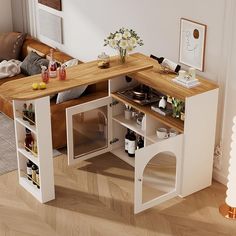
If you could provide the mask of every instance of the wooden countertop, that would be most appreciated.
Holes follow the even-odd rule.
[[[14,81],[7,82],[0,86],[0,95],[9,99],[18,100],[27,100],[34,99],[50,95],[73,88],[82,85],[87,85],[105,81],[112,78],[125,75],[143,70],[152,68],[152,64],[146,60],[140,59],[131,55],[128,58],[126,63],[122,64],[119,62],[118,57],[111,57],[110,68],[106,69],[101,69],[97,67],[97,61],[90,62],[81,64],[73,67],[67,68],[67,78],[65,81],[61,81],[56,78],[50,80],[45,90],[32,90],[32,83],[37,82],[41,82],[41,75],[30,76]]]
[[[185,100],[186,97],[190,97],[199,94],[212,90],[213,90],[219,87],[215,82],[202,78],[198,76],[197,77],[201,83],[201,84],[193,88],[189,89],[177,84],[172,81],[172,79],[176,77],[176,74],[167,74],[163,73],[159,64],[156,60],[150,58],[139,53],[132,55],[137,58],[141,59],[152,64],[153,68],[143,71],[129,75],[131,77],[153,88],[166,95],[170,95],[172,97],[179,98],[177,99]]]
[[[117,57],[111,57],[111,66],[107,69],[99,69],[97,66],[97,61],[94,61],[67,68],[67,80],[63,81],[59,81],[57,78],[51,79],[47,85],[47,89],[43,90],[33,90],[31,86],[35,82],[41,82],[41,76],[37,75],[23,78],[16,81],[7,82],[0,86],[0,95],[12,100],[29,100],[51,95],[63,91],[82,85],[88,85],[104,81],[119,76],[127,75],[155,89],[164,94],[183,100],[187,97],[189,97],[209,91],[218,88],[217,84],[209,80],[199,77],[198,78],[201,83],[199,86],[189,89],[175,83],[171,80],[177,75],[173,74],[166,74],[162,73],[161,68],[158,62],[140,53],[136,53],[129,56],[127,62],[124,64],[120,64]]]

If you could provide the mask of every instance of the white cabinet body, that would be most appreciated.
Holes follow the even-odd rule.
[[[218,88],[198,95],[186,98],[185,105],[184,141],[183,149],[183,153],[182,176],[180,195],[184,197],[211,185],[212,179],[213,166],[214,148],[215,141],[216,119],[217,115],[218,93]]]
[[[109,97],[73,107],[67,109],[67,136],[69,164],[75,164],[83,160],[96,156],[105,152],[110,151],[124,161],[135,168],[135,175],[134,184],[135,188],[134,203],[134,212],[138,213],[163,202],[178,195],[185,196],[209,186],[211,183],[216,120],[218,89],[213,90],[196,96],[186,98],[184,133],[165,140],[157,140],[155,130],[159,127],[166,127],[161,121],[154,118],[146,113],[146,129],[142,130],[134,121],[129,121],[124,118],[124,112],[125,106],[121,101],[111,100],[112,93],[125,88],[136,83],[134,79],[130,84],[122,77],[109,81]],[[160,174],[166,167],[164,163],[163,165],[161,154],[171,153],[174,160],[174,169],[174,177],[167,174],[167,178],[172,180],[172,184],[166,183],[171,186],[168,190],[162,191],[160,195],[151,197],[153,198],[145,201],[144,196],[145,189],[144,182],[155,188],[161,188],[157,176],[152,177],[148,176],[147,168],[151,165],[159,168]],[[87,141],[93,143],[94,150],[90,149],[87,153],[79,150],[79,156],[76,157],[74,149],[79,148],[75,140],[79,139],[76,133],[79,126],[87,125],[82,122],[88,122],[87,127],[92,127],[94,121],[98,123],[95,127],[95,136],[91,136]],[[144,137],[144,148],[137,150],[135,154],[135,158],[130,158],[124,150],[124,137],[127,129],[131,129],[138,135]],[[96,142],[100,128],[100,122],[107,127],[106,145],[104,145],[99,149],[97,149]],[[93,120],[87,117],[87,121],[83,120],[84,112],[96,110],[96,115],[104,105],[106,108],[106,112],[102,111],[105,116],[105,120],[95,116]],[[73,117],[79,114],[80,124],[73,123]],[[84,146],[80,144],[80,150]],[[83,143],[86,147],[89,143]],[[104,131],[104,127],[100,129]],[[81,116],[83,118],[81,123]]]

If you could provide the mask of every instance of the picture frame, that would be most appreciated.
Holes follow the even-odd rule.
[[[181,18],[180,21],[180,34],[179,55],[179,62],[183,64],[194,68],[200,71],[204,71],[205,51],[207,25],[183,18]]]
[[[62,5],[61,0],[38,0],[39,3],[46,6],[54,9],[60,11],[62,11]]]

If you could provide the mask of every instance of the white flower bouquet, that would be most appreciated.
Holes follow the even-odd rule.
[[[140,46],[144,45],[143,44],[143,42],[134,30],[130,29],[122,28],[120,29],[114,33],[110,33],[110,35],[105,39],[104,40],[105,44],[103,45],[105,46],[109,45],[110,47],[119,51],[120,59],[121,57],[121,62],[124,63],[126,58],[127,52],[129,52],[131,51],[139,45]]]

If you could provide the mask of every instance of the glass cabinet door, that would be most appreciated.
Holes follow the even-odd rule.
[[[99,99],[93,101],[72,107],[71,107],[66,110],[67,126],[67,143],[68,161],[69,165],[74,164],[78,162],[101,154],[107,152],[111,150],[110,139],[111,141],[111,108],[110,106],[111,100],[110,96],[105,98]]]
[[[135,152],[135,185],[134,206],[134,210],[135,214],[157,205],[174,197],[179,194],[180,182],[181,182],[180,177],[182,162],[182,152],[183,134],[170,138],[153,144],[144,148],[140,149]]]

